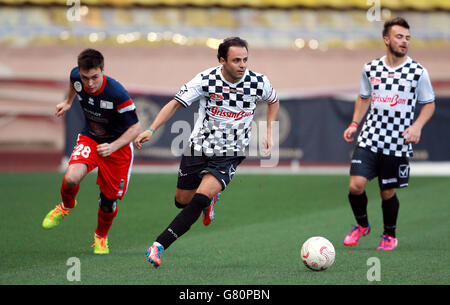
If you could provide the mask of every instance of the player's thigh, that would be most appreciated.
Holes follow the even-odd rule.
[[[190,202],[189,198],[191,193],[193,197],[193,195],[202,181],[202,177],[201,173],[204,169],[206,165],[205,158],[201,156],[187,155],[183,155],[181,160],[180,165],[178,172],[177,188],[175,197],[183,197],[177,202],[183,203],[188,199],[187,203]]]
[[[360,147],[356,147],[353,153],[351,161],[350,172],[350,178],[349,189],[351,193],[356,194],[361,194],[364,190],[367,183],[369,181],[378,175],[377,162],[377,154],[371,151],[364,149]]]
[[[196,192],[205,195],[209,198],[211,198],[221,191],[223,187],[222,183],[212,174],[210,173],[206,173],[203,177],[201,182]]]
[[[383,155],[380,159],[380,172],[378,176],[380,191],[386,191],[387,197],[389,194],[389,190],[397,188],[402,188],[408,186],[409,178],[409,161],[407,157],[399,157]]]
[[[180,203],[183,204],[187,204],[191,201],[197,190],[198,189],[184,189],[176,188],[175,196],[175,200]]]
[[[234,176],[236,172],[238,165],[246,158],[242,156],[216,156],[209,159],[208,163],[203,172],[204,175],[201,183],[207,185],[206,182],[212,187],[213,183],[215,188],[213,192],[210,192],[210,195],[215,196],[219,191],[223,191],[227,187],[228,187]],[[221,184],[221,188],[218,188],[217,183]],[[208,176],[205,181],[206,173]],[[200,192],[200,186],[198,192]]]
[[[83,163],[72,163],[67,169],[64,178],[65,178],[65,182],[66,184],[71,186],[78,185],[84,178],[87,175],[88,171],[88,165]]]
[[[97,183],[99,186],[102,193],[109,199],[122,199],[127,191],[132,169],[133,153],[131,145],[127,145],[107,157],[99,157],[98,164],[99,171],[98,169]]]
[[[77,143],[72,153],[68,163],[69,165],[66,171],[65,176],[65,180],[68,185],[75,185],[80,183],[87,173],[91,171],[97,167],[97,163],[98,157],[96,150],[97,143],[89,137],[79,134],[77,139]]]

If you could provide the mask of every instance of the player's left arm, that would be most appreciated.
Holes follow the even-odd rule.
[[[278,114],[279,108],[279,99],[275,102],[267,105],[267,131],[264,146],[265,153],[268,154],[271,150],[273,145],[272,134],[272,124],[276,119]]]
[[[110,155],[124,146],[127,145],[135,139],[138,135],[141,129],[140,122],[137,122],[129,127],[119,138],[114,141],[110,143],[106,143],[100,144],[97,146],[97,150],[98,154],[102,157],[106,157]]]
[[[418,102],[423,104],[422,108],[419,115],[415,121],[410,127],[406,128],[402,134],[403,137],[406,137],[405,143],[409,143],[418,144],[420,140],[421,136],[421,132],[423,127],[430,119],[434,113],[435,109],[435,97],[428,72],[425,68],[418,82],[417,89],[416,88]]]
[[[409,143],[418,144],[420,140],[421,136],[421,131],[424,125],[427,123],[434,113],[435,109],[435,101],[423,105],[419,115],[415,121],[410,127],[406,128],[402,134],[403,137],[407,136],[406,137],[405,143]]]
[[[268,104],[267,111],[267,129],[263,144],[264,146],[263,152],[267,155],[269,154],[271,150],[273,145],[272,132],[272,124],[276,119],[279,109],[279,99],[276,90],[272,87],[271,83],[267,77],[263,76],[264,83],[262,101]]]

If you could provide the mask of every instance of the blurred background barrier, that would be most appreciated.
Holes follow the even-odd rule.
[[[346,97],[324,96],[304,98],[289,98],[283,99],[280,105],[278,134],[279,148],[277,159],[283,164],[299,163],[314,165],[322,164],[329,165],[340,165],[348,163],[354,148],[354,143],[346,143],[343,139],[342,134],[352,117],[354,100]],[[158,162],[177,161],[187,144],[187,140],[194,126],[198,108],[195,104],[185,109],[181,109],[161,128],[155,133],[150,142],[145,144],[143,149],[135,151],[136,161],[154,161]],[[422,131],[422,139],[419,144],[415,145],[412,161],[449,161],[450,151],[449,129],[450,113],[450,98],[440,98],[436,101],[438,105],[438,110],[433,118]],[[131,92],[133,100],[135,101],[139,117],[143,126],[148,126],[155,117],[158,112],[173,96],[159,96],[155,95],[137,96]],[[266,125],[266,104],[259,104],[255,112],[255,121],[246,161],[256,161],[262,158],[267,159],[260,151],[261,142],[257,139],[266,134],[261,131]],[[66,117],[66,135],[65,157],[69,158],[76,143],[76,137],[84,125],[82,108],[76,102]],[[419,104],[416,108],[416,118],[421,108]]]
[[[280,112],[280,163],[348,164],[352,145],[342,141],[342,133],[351,117],[363,64],[386,53],[381,33],[384,20],[397,16],[404,16],[411,25],[412,37],[409,54],[427,68],[431,75],[437,99],[437,113],[423,131],[423,139],[415,149],[414,161],[450,161],[449,139],[450,129],[450,1],[422,0],[411,1],[399,0],[383,1],[373,0],[252,0],[248,1],[164,0],[81,1],[73,0],[58,0],[24,1],[0,0],[0,170],[57,170],[72,149],[75,136],[81,123],[76,116],[76,108],[65,120],[54,118],[55,105],[63,100],[67,89],[69,72],[76,64],[76,57],[86,47],[98,48],[105,56],[105,73],[121,82],[130,92],[135,100],[143,126],[147,125],[163,104],[173,97],[180,87],[197,73],[217,64],[216,49],[222,39],[231,36],[241,36],[250,43],[249,68],[267,75],[280,95],[282,108]],[[179,113],[143,151],[137,152],[136,162],[175,162],[173,143],[180,131],[171,131],[172,122],[183,121],[193,124],[196,106]],[[258,109],[257,118],[262,121],[264,110],[262,105]],[[251,155],[248,162],[260,157]]]

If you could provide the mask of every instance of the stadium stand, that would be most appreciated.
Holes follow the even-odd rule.
[[[122,7],[127,7],[135,5],[154,6],[159,6],[163,5],[170,6],[188,6],[209,7],[213,6],[236,7],[244,6],[253,7],[278,7],[282,8],[301,7],[329,7],[335,9],[358,8],[364,8],[368,5],[365,0],[83,0],[83,4],[89,5],[104,6],[104,5]],[[413,1],[407,0],[380,0],[382,6],[392,9],[415,9],[422,10],[449,9],[450,5],[448,1],[444,0],[417,0]],[[0,0],[0,3],[14,5],[34,4],[41,5],[66,5],[67,0]]]
[[[296,39],[318,41],[312,45],[321,48],[352,48],[383,45],[379,38],[379,22],[368,22],[366,16],[369,6],[366,1],[307,0],[299,1],[205,1],[201,0],[185,1],[103,1],[97,0],[83,1],[79,9],[80,21],[69,21],[67,15],[71,5],[66,5],[66,1],[16,1],[0,0],[0,4],[11,4],[0,9],[0,44],[17,46],[34,45],[50,45],[54,44],[75,45],[82,43],[140,46],[144,45],[172,45],[203,46],[208,44],[208,39],[221,38],[231,31],[237,33],[245,34],[252,45],[265,48],[293,48],[304,45]],[[434,47],[449,46],[449,30],[450,16],[447,12],[450,8],[449,1],[382,1],[381,12],[383,18],[400,14],[421,27],[414,32],[418,47]],[[26,6],[30,3],[41,5]],[[263,10],[254,8],[263,6]]]

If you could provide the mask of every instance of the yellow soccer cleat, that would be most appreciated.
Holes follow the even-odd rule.
[[[95,235],[94,238],[94,244],[90,247],[94,247],[94,254],[109,254],[108,239],[107,237],[99,237]]]
[[[59,225],[59,224],[63,218],[69,214],[71,210],[67,210],[62,207],[62,203],[60,204],[59,204],[47,214],[42,223],[43,228],[46,229],[51,229]],[[75,205],[74,208],[77,204],[77,201],[75,201]]]

